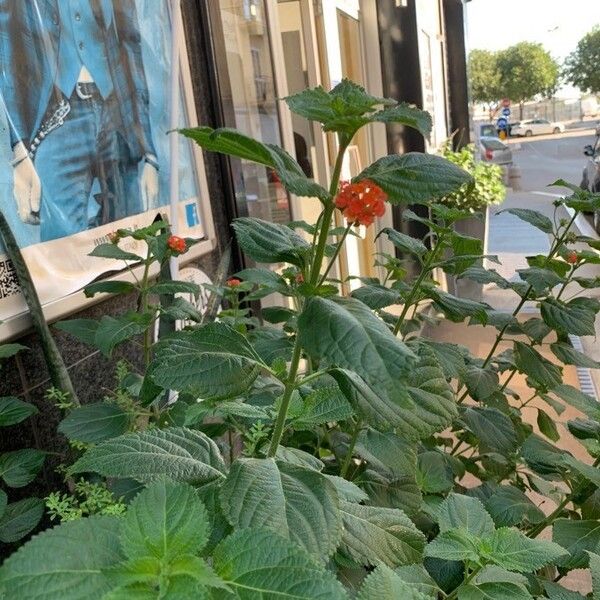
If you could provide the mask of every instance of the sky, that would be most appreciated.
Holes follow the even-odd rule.
[[[467,5],[467,49],[478,49],[501,50],[520,41],[541,42],[555,59],[562,61],[576,47],[578,40],[596,25],[600,25],[600,0],[471,0]],[[571,88],[566,88],[561,95],[568,95],[576,92]]]

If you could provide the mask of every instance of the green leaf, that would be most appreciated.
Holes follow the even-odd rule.
[[[506,209],[498,212],[497,214],[501,214],[503,212],[507,212],[532,225],[545,233],[551,234],[553,231],[553,224],[550,218],[539,212],[531,209],[515,208],[510,209]]]
[[[121,543],[123,551],[129,558],[154,557],[161,561],[170,561],[184,554],[197,554],[209,539],[209,523],[206,510],[192,487],[186,484],[161,481],[152,484],[138,495],[130,504],[121,531]]]
[[[328,361],[343,368],[350,369],[359,374],[369,384],[376,385],[384,392],[393,390],[398,380],[406,377],[408,371],[415,361],[415,355],[392,334],[386,325],[378,318],[360,301],[350,298],[327,299],[315,297],[309,299],[298,321],[298,330],[299,342],[306,351],[315,358]]]
[[[191,331],[180,332],[166,343],[158,345],[150,371],[151,380],[164,388],[193,393],[200,398],[214,400],[230,398],[241,395],[246,392],[259,374],[262,363],[259,356],[246,338],[223,323],[211,323]]]
[[[380,432],[369,428],[360,433],[355,447],[358,454],[377,470],[390,478],[412,476],[416,473],[417,463],[416,442],[411,442],[392,432]]]
[[[148,293],[152,294],[161,295],[186,294],[198,295],[200,293],[201,289],[199,285],[188,281],[158,281],[149,287]]]
[[[380,111],[373,114],[370,119],[372,122],[397,123],[411,127],[421,133],[424,137],[429,138],[432,127],[432,119],[430,114],[411,105],[403,103],[397,105],[388,107]]]
[[[538,407],[537,424],[540,432],[553,441],[556,442],[559,440],[560,436],[555,422],[546,412],[539,408]]]
[[[194,304],[181,297],[177,297],[169,301],[168,305],[162,305],[160,309],[161,315],[171,320],[193,321],[199,324],[202,320],[202,315]]]
[[[5,512],[8,500],[6,493],[2,490],[0,490],[0,519],[4,513]]]
[[[130,415],[117,405],[102,402],[78,407],[72,410],[60,424],[58,430],[69,439],[85,443],[97,443],[123,434],[128,430],[130,422]]]
[[[436,307],[445,314],[447,318],[454,322],[461,322],[468,317],[472,317],[480,323],[485,325],[487,322],[487,312],[492,309],[488,304],[471,300],[467,298],[461,298],[437,289],[432,288],[428,290],[429,296],[433,299]]]
[[[483,368],[476,365],[471,365],[463,371],[463,379],[471,397],[476,400],[481,401],[485,400],[497,391],[499,386],[499,380],[497,372],[493,368],[489,367]]]
[[[562,463],[570,468],[571,470],[584,477],[594,484],[600,487],[600,468],[592,465],[589,465],[577,459],[569,454],[565,453],[562,458]]]
[[[555,356],[562,362],[569,365],[573,365],[578,367],[600,369],[600,363],[583,353],[576,350],[569,344],[562,342],[558,342],[550,345],[550,347]]]
[[[112,281],[100,281],[87,285],[84,289],[85,296],[89,298],[94,297],[97,293],[124,294],[131,293],[137,289],[134,284],[126,281],[121,281],[116,280]]]
[[[34,449],[24,449],[0,454],[0,476],[9,487],[17,488],[25,486],[35,479],[41,468],[45,459],[46,453],[42,451]]]
[[[304,399],[304,405],[301,412],[294,421],[294,426],[296,429],[301,428],[311,429],[314,425],[320,425],[329,422],[342,421],[351,417],[354,413],[352,407],[336,385],[318,388],[309,394]]]
[[[114,348],[119,344],[137,335],[143,334],[153,321],[153,314],[140,314],[132,311],[121,316],[114,317],[107,315],[103,316],[96,328],[93,345],[97,347],[106,356],[110,357]]]
[[[272,365],[276,360],[281,359],[287,362],[291,360],[293,348],[293,339],[283,331],[277,328],[267,327],[259,328],[255,329],[250,332],[248,337],[258,355],[265,364]]]
[[[509,283],[505,278],[498,274],[496,270],[492,269],[487,269],[477,266],[471,266],[460,273],[459,278],[465,278],[483,284],[488,284],[493,283],[502,289],[506,289],[509,287]]]
[[[72,320],[61,321],[54,324],[55,328],[68,333],[84,343],[93,346],[96,333],[99,325],[99,321],[92,319],[70,319]]]
[[[70,468],[70,473],[95,472],[106,477],[123,478],[131,478],[141,482],[149,482],[166,477],[176,481],[195,483],[204,483],[224,477],[225,466],[217,446],[210,438],[200,432],[178,427],[173,427],[164,430],[154,429],[139,433],[128,434],[105,441],[87,450],[83,456]]]
[[[312,555],[322,558],[332,555],[341,539],[341,519],[337,495],[334,485],[323,475],[313,470],[271,459],[242,458],[232,464],[226,480],[221,489],[221,502],[224,514],[235,528],[254,528],[265,527],[275,531],[306,549]]]
[[[96,246],[89,256],[96,257],[119,260],[139,262],[144,260],[141,256],[122,250],[117,244],[109,243],[104,243]]]
[[[333,475],[325,475],[333,484],[340,500],[341,501],[356,503],[366,502],[369,498],[368,495],[355,484],[341,477]]]
[[[215,550],[213,556],[213,569],[234,590],[240,600],[274,600],[286,598],[301,600],[346,600],[347,596],[343,588],[332,573],[327,571],[300,547],[275,533],[264,529],[247,529],[237,532],[225,539]]]
[[[21,400],[15,397],[0,397],[0,427],[10,426],[19,423],[23,421],[32,415],[38,413],[38,410],[35,405]]]
[[[554,521],[552,532],[552,540],[567,551],[570,556],[565,555],[559,564],[569,570],[573,569],[586,568],[589,564],[589,558],[588,551],[596,551],[600,542],[600,522],[595,520],[576,520],[559,518]]]
[[[567,384],[561,384],[553,388],[551,391],[568,404],[592,419],[600,422],[600,406],[595,399],[572,386]]]
[[[12,600],[89,600],[93,598],[102,598],[111,588],[108,578],[103,571],[117,563],[121,558],[119,547],[118,530],[120,526],[120,519],[110,516],[95,516],[69,522],[45,531],[35,537],[7,559],[0,570],[0,589],[4,589]]]
[[[389,201],[393,204],[405,204],[424,203],[441,198],[459,189],[464,185],[472,183],[472,178],[467,172],[440,156],[412,152],[405,154],[395,154],[383,157],[373,163],[352,180],[354,183],[368,178],[381,187],[388,195]]]
[[[388,508],[400,509],[412,517],[418,514],[422,507],[422,495],[417,483],[415,475],[393,476],[388,477],[373,468],[367,468],[364,473],[360,474],[354,481],[366,491],[369,496],[368,504]]]
[[[556,543],[544,540],[529,538],[519,531],[511,528],[500,528],[480,543],[480,551],[482,556],[491,562],[511,571],[530,573],[545,566],[559,563],[566,555],[565,550]]]
[[[463,529],[451,529],[441,533],[431,542],[425,547],[425,556],[450,561],[477,561],[479,557],[478,550],[474,539]]]
[[[480,441],[485,448],[495,450],[502,454],[509,454],[515,451],[517,447],[517,435],[513,424],[509,417],[508,417],[496,408],[481,407],[467,407],[462,414],[462,418],[468,427],[472,432]]]
[[[209,151],[221,153],[262,164],[275,170],[284,186],[291,192],[299,196],[317,197],[323,200],[328,199],[328,192],[318,184],[305,176],[300,166],[287,152],[276,146],[262,143],[234,129],[223,128],[215,130],[209,127],[199,127],[191,129],[179,129],[180,134],[192,139],[203,148]]]
[[[364,566],[375,565],[382,563],[392,567],[420,562],[425,542],[425,537],[402,511],[397,509],[363,506],[342,501],[341,508],[343,525],[342,548],[347,553],[356,561]]]
[[[394,571],[404,582],[410,584],[427,596],[437,600],[440,589],[438,585],[423,565],[418,564],[397,567]]]
[[[475,585],[469,584],[461,587],[458,596],[458,600],[533,600],[533,598],[524,586],[518,584],[507,582],[489,582]]]
[[[44,511],[44,500],[37,498],[26,498],[10,504],[6,505],[0,517],[0,541],[4,543],[13,543],[21,539],[35,528],[42,518]]]
[[[432,350],[437,361],[447,378],[458,378],[463,374],[465,366],[465,354],[468,354],[467,349],[460,345],[444,342],[437,342],[432,340],[420,339],[420,343],[425,345]]]
[[[530,468],[542,475],[548,475],[552,476],[559,475],[564,471],[564,457],[568,454],[563,450],[558,448],[554,445],[547,442],[536,435],[532,434],[526,439],[521,448],[521,455]]]
[[[545,293],[547,290],[551,290],[556,286],[565,281],[552,270],[536,267],[531,267],[526,269],[518,269],[517,272],[520,278],[531,285],[536,294],[540,295]]]
[[[383,429],[396,427],[399,433],[411,440],[427,437],[436,431],[440,431],[450,424],[457,416],[454,394],[436,360],[433,351],[425,346],[418,348],[419,360],[408,376],[386,385],[373,381],[372,386],[367,386],[361,378],[349,371],[337,370],[331,371],[342,390],[357,409],[364,416],[376,427]],[[381,346],[378,351],[385,350]]]
[[[245,217],[236,219],[233,223],[237,241],[246,255],[256,261],[263,263],[277,263],[284,262],[293,264],[300,267],[304,265],[310,247],[306,241],[288,227],[256,218]]]
[[[391,228],[384,228],[379,235],[386,234],[391,243],[402,252],[417,256],[422,256],[427,253],[428,249],[421,240],[397,231]]]
[[[600,556],[593,552],[588,552],[590,560],[590,567],[592,579],[593,589],[593,600],[600,600]]]
[[[557,330],[562,333],[582,336],[591,335],[595,335],[595,313],[591,310],[582,305],[576,303],[572,300],[567,303],[551,298],[549,298],[541,302],[540,309],[543,320],[550,327]]]
[[[438,522],[441,533],[457,529],[467,532],[471,537],[480,538],[488,536],[494,531],[494,524],[492,519],[482,504],[478,499],[463,495],[452,493],[446,498],[437,511]]]
[[[516,341],[514,343],[514,354],[515,364],[520,372],[524,373],[545,389],[552,388],[562,383],[562,369],[558,366],[545,359],[542,355],[529,345]]]
[[[401,297],[398,291],[378,284],[374,284],[372,285],[364,285],[352,291],[351,296],[355,298],[363,303],[373,310],[377,310],[389,306],[400,303]]]
[[[18,352],[29,349],[27,347],[17,343],[13,343],[9,344],[0,344],[0,360],[5,359],[16,355]]]
[[[546,593],[549,600],[584,600],[585,597],[578,593],[567,589],[558,584],[551,582],[546,582],[546,580],[543,584]]]
[[[440,452],[434,451],[426,451],[418,455],[417,476],[417,481],[421,490],[425,493],[436,494],[449,491],[454,486],[454,476],[449,464],[445,458]]]
[[[505,485],[494,487],[491,494],[484,502],[485,507],[491,516],[494,522],[497,527],[508,526],[517,526],[523,523],[536,524],[541,522],[544,518],[544,513],[519,489],[513,486]]]
[[[432,597],[424,593],[416,586],[406,582],[398,574],[388,567],[384,565],[380,565],[366,577],[356,597],[356,600],[428,600]]]

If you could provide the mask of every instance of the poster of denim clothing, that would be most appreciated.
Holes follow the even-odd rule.
[[[160,208],[169,204],[170,154],[168,141],[172,27],[168,0],[0,0],[0,207],[8,220],[33,274],[43,305],[76,291],[107,270],[122,269],[124,265],[113,265],[86,255],[112,231],[120,227],[134,228],[152,223]],[[183,137],[179,143],[180,234],[198,238],[204,234],[200,208],[202,183],[197,153]],[[0,246],[0,320],[6,319],[23,306],[11,276],[10,265]],[[185,97],[181,93],[181,125],[186,123]]]

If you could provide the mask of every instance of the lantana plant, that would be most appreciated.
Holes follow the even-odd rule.
[[[440,156],[415,153],[382,157],[346,183],[339,183],[344,156],[357,131],[375,122],[400,123],[428,136],[432,119],[417,108],[374,96],[347,80],[329,92],[317,87],[286,99],[290,110],[337,134],[338,152],[328,187],[307,178],[296,161],[281,148],[256,141],[235,130],[203,127],[181,131],[205,149],[252,161],[271,169],[290,193],[322,202],[316,223],[295,222],[287,226],[247,217],[233,221],[238,245],[255,264],[210,288],[226,302],[217,320],[197,315],[197,325],[168,331],[153,345],[147,333],[157,318],[176,315],[167,296],[183,290],[178,282],[157,281],[118,291],[96,283],[92,291],[138,292],[139,311],[119,317],[104,317],[98,324],[64,323],[61,327],[92,343],[107,352],[142,333],[147,369],[122,380],[132,404],[125,419],[109,399],[94,406],[75,407],[60,427],[69,439],[86,447],[69,471],[71,476],[101,479],[129,504],[124,515],[96,515],[69,521],[34,537],[0,568],[0,587],[11,599],[148,598],[428,600],[502,600],[578,598],[560,582],[572,569],[590,569],[600,595],[600,502],[600,410],[595,400],[563,381],[563,364],[596,368],[600,365],[574,348],[571,336],[592,335],[600,303],[580,292],[600,285],[584,268],[599,264],[598,243],[571,231],[577,213],[600,208],[600,197],[558,181],[569,193],[555,204],[555,221],[528,208],[510,211],[552,238],[548,255],[528,257],[529,265],[510,281],[488,266],[498,259],[482,256],[482,241],[456,233],[454,224],[472,214],[442,201],[473,184],[469,174]],[[344,243],[357,225],[373,227],[388,205],[403,206],[402,219],[419,221],[429,232],[420,240],[388,227],[376,233],[389,239],[398,253],[375,256],[381,278],[365,278],[349,297],[342,295],[333,269]],[[460,341],[445,343],[422,336],[422,326],[441,318],[495,328],[497,335],[488,354],[475,357]],[[443,273],[497,286],[515,294],[515,311],[507,315],[480,301],[453,296],[440,285]],[[160,227],[121,235],[136,235],[148,245],[147,257],[120,256],[148,266],[179,249]],[[547,410],[560,414],[568,403],[582,414],[566,425],[581,445],[582,460],[554,445],[563,433]],[[517,372],[525,376],[532,395],[523,399],[510,386]],[[253,315],[250,304],[269,295],[284,300]],[[536,400],[538,429],[522,419],[522,410]],[[520,315],[527,302],[539,306],[540,316]],[[333,227],[335,211],[347,221],[344,227]],[[117,253],[104,246],[95,255]]]

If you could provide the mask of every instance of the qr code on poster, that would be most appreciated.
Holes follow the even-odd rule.
[[[9,260],[0,260],[0,299],[8,297],[19,293],[19,286],[15,270],[11,261]]]

